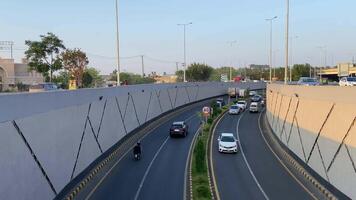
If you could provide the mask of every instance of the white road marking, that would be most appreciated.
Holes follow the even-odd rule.
[[[148,167],[145,172],[135,196],[134,200],[137,200],[139,196],[144,183],[149,172],[155,160],[159,154],[160,152],[168,141],[170,137],[171,136],[167,136],[167,137],[155,154]],[[195,113],[194,114],[187,118],[188,119],[184,121],[187,122],[193,119],[193,117],[198,116]]]
[[[279,157],[274,151],[267,141],[263,133],[262,134],[262,129],[260,123],[260,119],[262,115],[262,112],[261,112],[258,119],[258,124],[260,132],[261,135],[264,141],[267,145],[270,150],[277,159],[282,166],[291,176],[309,195],[314,199],[319,199],[317,198],[316,198],[314,194],[307,189],[295,176],[283,162]]]
[[[125,158],[128,153],[132,151],[132,148],[129,148],[115,163],[105,174],[95,186],[90,192],[85,199],[85,200],[89,200],[94,193],[106,178],[116,166],[120,163],[123,158]],[[155,126],[155,127],[151,129],[150,133],[146,134],[140,139],[141,141],[145,138],[152,133],[159,127],[163,125],[163,124],[168,122],[169,120]],[[188,118],[189,120],[194,116],[196,116],[196,114],[194,114]]]
[[[148,167],[146,170],[144,175],[142,179],[138,189],[135,196],[134,200],[137,200],[139,196],[141,190],[148,174],[155,160],[162,149],[169,139],[169,136],[167,136],[167,137],[158,150],[155,154]]]
[[[188,166],[189,164],[192,151],[194,142],[196,139],[201,128],[200,125],[194,136],[191,142],[191,144],[189,150],[188,156],[187,156],[185,169],[184,182],[183,199],[184,200],[186,200],[186,196],[187,196],[186,192],[187,186]]]
[[[217,200],[221,200],[217,182],[216,181],[216,177],[214,171],[215,173],[214,168],[213,155],[212,150],[213,152],[213,142],[215,139],[214,137],[216,132],[216,128],[222,119],[226,116],[227,112],[217,121],[217,122],[212,132],[212,136],[210,137],[212,137],[210,143],[210,157],[209,159],[212,173],[212,177],[215,188],[216,193],[217,197]]]
[[[243,117],[245,115],[245,111],[239,119],[236,127],[236,129],[237,137],[241,152],[244,160],[247,166],[249,171],[255,182],[258,187],[266,200],[269,200],[268,196],[266,194],[258,181],[251,168],[247,160],[242,147],[239,135],[239,127],[240,121]]]

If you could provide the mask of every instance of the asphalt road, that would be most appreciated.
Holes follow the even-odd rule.
[[[259,129],[258,120],[260,114],[246,112],[243,114],[233,116],[226,114],[218,124],[215,131],[213,140],[212,153],[213,164],[217,187],[219,191],[219,195],[222,200],[239,199],[290,199],[306,200],[315,198],[312,193],[297,181],[284,167],[277,159],[264,141]],[[218,152],[218,144],[217,140],[218,134],[223,132],[229,132],[234,133],[236,137],[240,139],[240,151],[236,154],[222,154]],[[246,159],[245,161],[241,151],[241,145]],[[239,134],[237,137],[237,130]]]
[[[204,105],[208,105],[211,101],[206,101],[202,103],[197,103],[191,110],[182,113],[162,124],[147,134],[145,138],[141,141],[143,151],[142,156],[140,161],[134,161],[132,152],[127,153],[104,180],[86,195],[85,199],[104,199],[108,200],[113,199],[129,200],[144,199],[166,200],[167,199],[173,200],[177,199],[182,200],[184,195],[185,168],[190,146],[194,136],[199,127],[200,121],[196,113],[201,110]],[[169,138],[169,129],[173,121],[186,121],[189,127],[188,131],[189,133],[186,138]]]

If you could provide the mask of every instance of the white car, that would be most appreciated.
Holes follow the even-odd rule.
[[[247,106],[247,102],[242,100],[240,101],[238,101],[236,105],[240,107],[242,110],[243,111],[245,111]]]
[[[259,112],[259,106],[257,102],[253,102],[250,104],[249,111],[252,112],[257,112],[255,113]]]
[[[341,86],[356,86],[356,77],[344,77],[340,79],[339,84]]]
[[[218,139],[218,151],[221,153],[237,153],[238,149],[237,145],[237,141],[233,134],[234,133],[221,133]]]
[[[249,96],[253,96],[257,95],[257,92],[255,91],[249,91]]]
[[[236,115],[240,113],[241,109],[239,106],[235,105],[231,105],[228,112],[231,116],[232,115],[236,114]]]

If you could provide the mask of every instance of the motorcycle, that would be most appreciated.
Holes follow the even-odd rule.
[[[140,153],[136,153],[135,155],[134,153],[134,159],[136,160],[140,160],[141,156],[141,154]]]

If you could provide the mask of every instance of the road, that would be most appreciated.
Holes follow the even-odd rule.
[[[223,200],[238,199],[301,199],[305,200],[310,199],[316,199],[315,195],[312,193],[295,179],[278,160],[266,144],[260,132],[258,121],[260,114],[246,112],[237,116],[233,116],[226,114],[217,125],[214,133],[212,151],[213,167],[220,198]],[[223,154],[219,153],[217,148],[218,142],[218,133],[227,132],[234,133],[238,139],[239,137],[243,153],[240,151],[236,154]],[[237,130],[239,134],[237,136]],[[246,161],[243,155],[245,155]]]
[[[131,152],[125,155],[121,160],[101,183],[96,185],[96,188],[86,194],[84,199],[104,199],[108,200],[113,199],[133,200],[140,199],[158,199],[182,200],[184,195],[185,168],[190,146],[194,136],[199,127],[200,121],[196,113],[201,110],[204,105],[208,105],[211,101],[197,103],[192,109],[178,115],[172,119],[160,125],[147,134],[145,138],[141,141],[143,152],[142,157],[140,161],[135,161]],[[185,120],[189,127],[189,135],[185,138],[170,138],[168,131],[173,121],[183,121]]]

